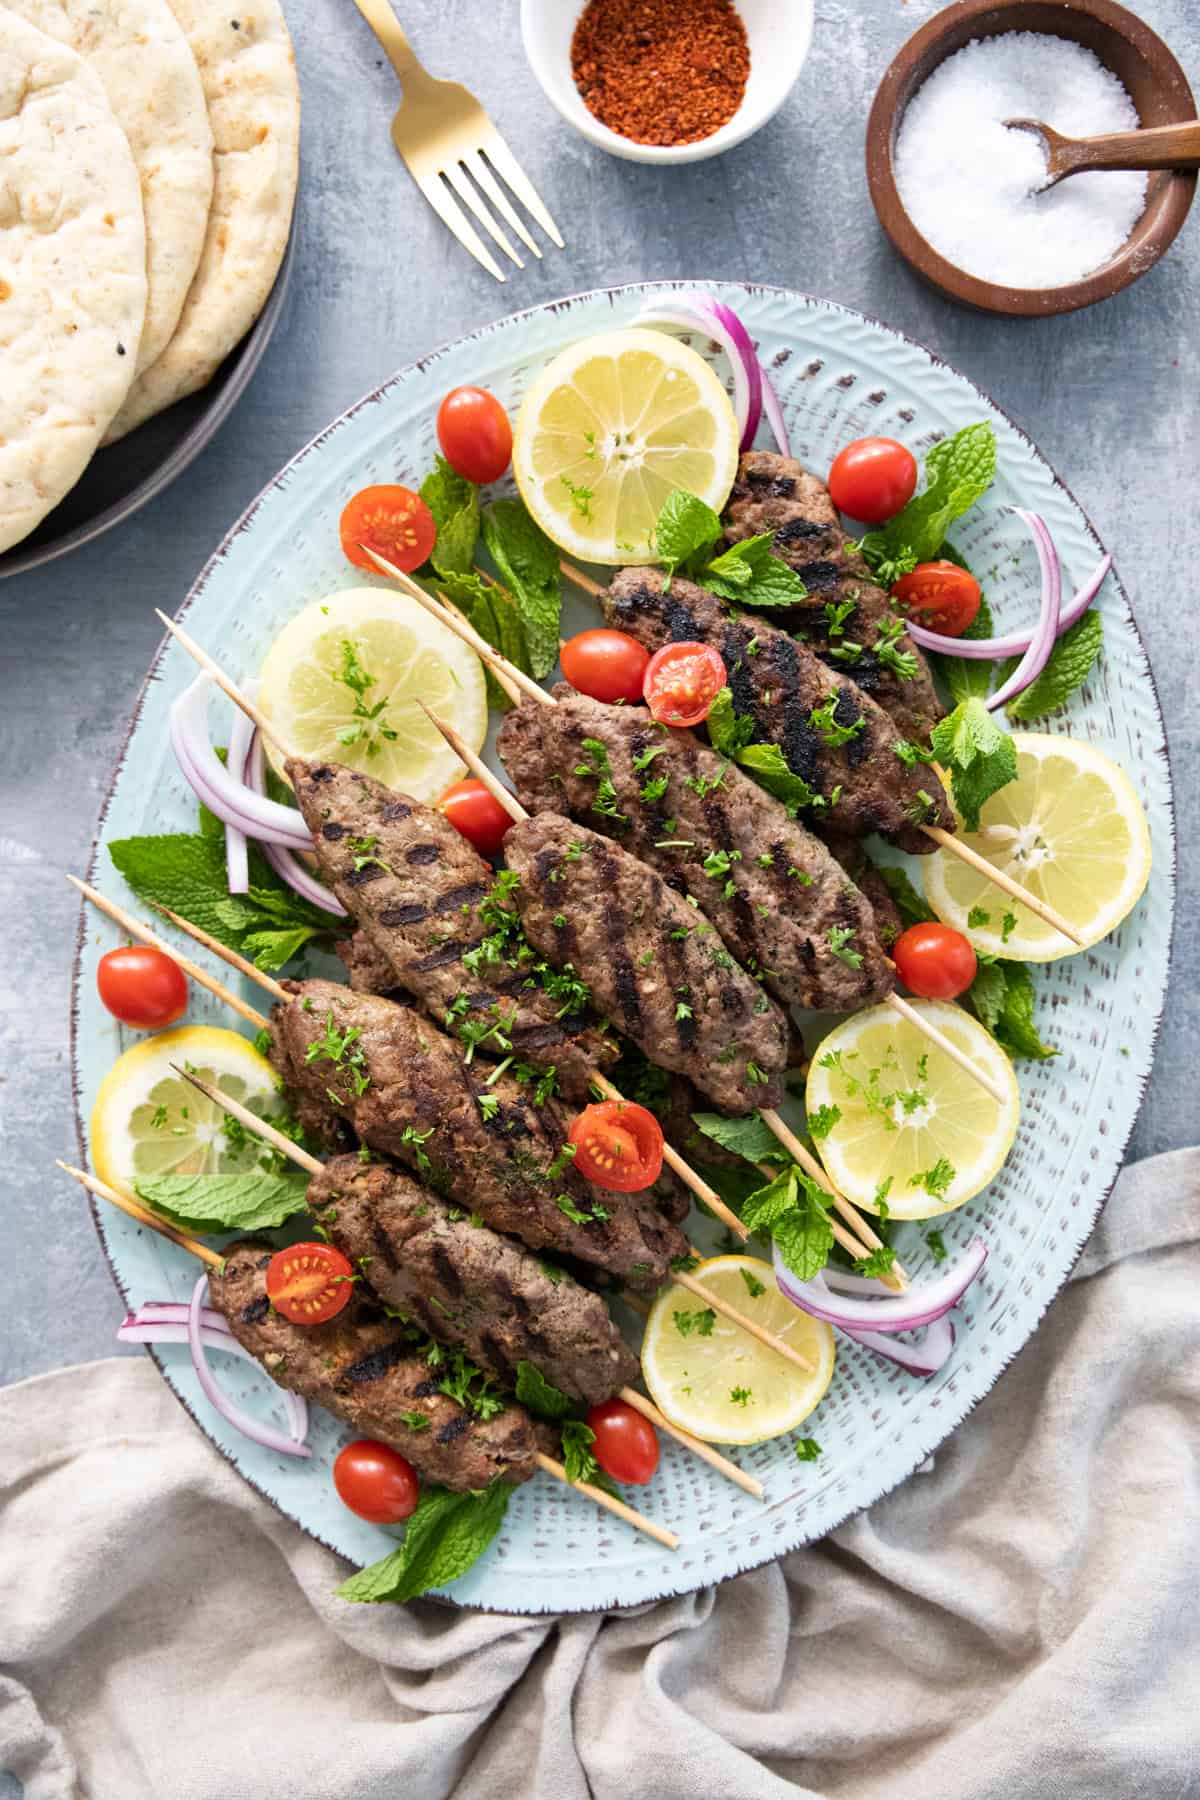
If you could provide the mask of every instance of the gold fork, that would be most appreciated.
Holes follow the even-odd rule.
[[[538,193],[479,102],[460,84],[431,77],[418,59],[387,0],[355,0],[359,10],[381,43],[402,85],[404,98],[392,121],[392,140],[423,194],[465,248],[500,282],[505,275],[458,203],[460,199],[517,268],[524,268],[522,258],[485,204],[480,189],[528,249],[540,258],[541,250],[495,178],[499,175],[559,249],[565,241]]]

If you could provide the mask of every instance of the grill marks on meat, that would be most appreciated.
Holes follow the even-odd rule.
[[[688,730],[662,731],[643,707],[607,707],[561,684],[554,690],[560,704],[552,708],[524,701],[503,721],[497,749],[524,804],[532,813],[563,812],[620,842],[623,848],[654,868],[674,892],[692,896],[735,956],[782,1002],[812,1010],[849,1011],[870,1003],[891,991],[894,980],[877,939],[871,906],[850,883],[829,850],[739,768],[724,761]],[[576,773],[584,737],[604,744],[623,822],[592,812],[595,779]],[[854,931],[850,946],[864,957],[856,969],[832,954],[828,933],[833,924]],[[713,848],[740,853],[726,877],[715,879],[704,873],[704,859]],[[666,777],[662,797],[643,801],[641,789]]]
[[[551,1277],[532,1255],[486,1226],[475,1224],[403,1173],[378,1163],[362,1165],[356,1155],[333,1159],[309,1186],[309,1206],[326,1227],[334,1244],[358,1267],[379,1297],[420,1321],[429,1334],[444,1344],[461,1346],[474,1361],[511,1389],[521,1360],[536,1365],[548,1381],[575,1400],[591,1405],[607,1399],[638,1376],[638,1360],[618,1334],[601,1297],[562,1272]]]
[[[833,659],[834,664],[883,707],[904,737],[926,744],[929,729],[943,714],[925,656],[906,632],[895,641],[898,650],[914,654],[917,674],[907,680],[882,664],[873,650],[881,624],[898,616],[887,593],[872,581],[852,537],[845,533],[825,484],[793,460],[768,451],[749,451],[742,456],[737,477],[723,520],[727,543],[775,531],[774,552],[797,572],[809,591],[809,601],[787,611],[818,656],[828,661],[837,645],[857,644],[863,647],[856,660]],[[852,602],[838,637],[830,636],[826,603]]]
[[[403,1326],[356,1296],[337,1318],[322,1325],[297,1327],[270,1308],[265,1290],[271,1246],[244,1240],[226,1250],[223,1270],[211,1272],[209,1286],[214,1306],[226,1317],[235,1337],[279,1384],[306,1397],[345,1421],[357,1434],[385,1441],[405,1456],[424,1479],[458,1491],[483,1488],[498,1477],[517,1484],[537,1472],[538,1425],[515,1401],[491,1419],[480,1422],[438,1389],[424,1360],[412,1354]],[[414,1430],[407,1416],[421,1415],[429,1425]]]
[[[654,1063],[687,1076],[721,1110],[742,1114],[779,1103],[789,1050],[787,1024],[779,1008],[732,958],[714,927],[662,880],[656,871],[607,838],[548,811],[511,827],[504,844],[507,863],[521,878],[513,897],[530,941],[547,955],[554,954],[555,918],[569,913],[573,926],[573,962],[600,1005]],[[715,878],[723,887],[727,874]]]
[[[462,960],[489,932],[477,909],[493,885],[494,871],[440,812],[400,796],[368,777],[337,764],[313,764],[296,759],[287,766],[324,878],[357,922],[361,948],[354,951],[354,963],[366,968],[369,945],[372,990],[403,989],[441,1025],[458,996],[466,996],[469,1017],[479,1018],[494,1010],[514,1054],[543,1066],[555,1063],[564,1093],[585,1097],[591,1072],[611,1066],[617,1054],[595,1022],[581,1015],[557,1016],[562,1006],[524,972],[494,961],[472,974]],[[502,1056],[499,1036],[479,1046],[484,1054]],[[390,978],[380,979],[380,965],[390,968]]]
[[[837,788],[836,829],[861,837],[877,830],[913,854],[929,853],[935,846],[911,821],[929,812],[919,794],[924,785],[934,804],[928,820],[953,830],[955,824],[938,782],[925,769],[907,769],[894,752],[901,735],[879,705],[835,669],[825,666],[809,647],[763,621],[725,608],[718,598],[678,575],[664,594],[664,573],[654,568],[624,568],[616,576],[601,601],[607,623],[630,634],[653,652],[671,641],[700,640],[720,646],[726,663],[736,712],[752,717],[756,740],[778,743],[791,769],[828,800]],[[865,723],[849,744],[830,749],[810,724],[811,713],[836,695],[838,708],[852,704]]]
[[[464,1210],[481,1214],[492,1228],[518,1238],[532,1248],[549,1248],[652,1292],[665,1281],[671,1260],[687,1253],[687,1242],[658,1209],[653,1191],[623,1196],[591,1185],[561,1155],[572,1115],[554,1099],[536,1107],[528,1091],[509,1077],[467,1064],[448,1038],[410,1008],[324,980],[283,983],[296,998],[276,1006],[272,1021],[272,1060],[292,1095],[337,1113],[350,1123],[360,1140],[401,1163]],[[331,1023],[335,1032],[358,1031],[351,1051],[361,1057],[358,1081],[320,1051]],[[560,1198],[589,1222],[571,1219],[558,1203]]]

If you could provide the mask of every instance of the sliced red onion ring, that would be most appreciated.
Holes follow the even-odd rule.
[[[846,1335],[883,1358],[914,1374],[927,1377],[937,1373],[944,1365],[954,1348],[956,1333],[951,1317],[947,1315],[927,1326],[919,1345],[899,1342],[893,1335],[857,1330],[846,1330]]]
[[[217,1383],[208,1365],[200,1317],[202,1309],[202,1296],[206,1289],[208,1278],[206,1272],[198,1278],[188,1310],[186,1338],[199,1384],[205,1396],[223,1418],[251,1440],[272,1451],[301,1458],[310,1458],[312,1453],[307,1444],[260,1423],[225,1395]],[[289,1406],[289,1412],[294,1419],[298,1416]],[[172,1330],[171,1326],[162,1326],[159,1330]]]
[[[791,458],[790,442],[781,405],[768,372],[764,368],[762,372],[763,388],[763,407],[766,417],[776,441],[777,448],[782,457]]]
[[[189,1307],[188,1302],[148,1302],[127,1315],[122,1326],[136,1326],[179,1323],[186,1326]],[[213,1307],[203,1307],[201,1313],[201,1324],[206,1328],[223,1332],[232,1336],[227,1318]]]
[[[915,1330],[933,1323],[956,1306],[981,1271],[989,1251],[981,1238],[975,1238],[965,1253],[936,1280],[887,1299],[869,1300],[835,1294],[820,1274],[804,1283],[785,1264],[776,1245],[772,1250],[777,1285],[787,1298],[812,1316],[845,1330],[893,1333]]]
[[[207,709],[213,681],[203,672],[170,707],[170,740],[181,770],[199,798],[217,817],[265,843],[272,842],[300,850],[311,848],[311,835],[298,812],[250,790],[214,753],[208,734]]]
[[[141,1307],[136,1314],[127,1315],[116,1335],[120,1342],[147,1344],[167,1343],[188,1344],[187,1303],[170,1304],[182,1315],[181,1319],[155,1322],[139,1316],[162,1308]],[[201,1339],[206,1348],[230,1353],[259,1368],[259,1361],[234,1338],[224,1317],[210,1308],[201,1308]],[[300,1395],[282,1388],[291,1437],[297,1443],[303,1443],[307,1437],[308,1423],[307,1401]]]
[[[738,315],[725,304],[707,296],[695,295],[687,297],[717,329],[715,333],[733,364],[740,362],[747,386],[746,411],[739,448],[745,450],[753,444],[762,412],[762,373],[754,343]]]
[[[740,434],[739,448],[743,451],[752,447],[764,409],[782,455],[791,455],[779,401],[759,361],[752,338],[737,314],[723,302],[699,292],[673,296],[662,304],[651,302],[636,316],[635,325],[663,324],[704,333],[720,344],[730,362],[734,385],[733,407]]]
[[[1056,640],[1061,608],[1061,565],[1048,527],[1040,516],[1015,507],[1014,512],[1029,528],[1033,536],[1042,576],[1042,600],[1038,623],[1028,648],[1010,677],[984,703],[988,710],[995,711],[1030,685],[1043,670]]]
[[[908,634],[923,648],[938,653],[973,660],[1001,660],[1024,653],[1030,647],[1036,627],[1000,637],[975,640],[951,637],[932,632],[910,620],[907,625]],[[1108,552],[1075,595],[1060,611],[1058,630],[1059,637],[1080,619],[1096,597],[1112,566],[1113,557]]]
[[[230,894],[247,894],[249,890],[248,839],[245,831],[227,821],[225,825],[227,883]],[[246,765],[254,730],[252,723],[240,709],[236,709],[229,737],[227,756],[227,767],[236,780],[244,784]]]
[[[893,1294],[895,1290],[888,1287],[877,1278],[857,1276],[830,1263],[821,1273],[827,1286],[835,1292],[880,1297]]]
[[[292,854],[290,850],[262,839],[261,846],[265,858],[285,882],[304,899],[334,915],[344,917],[349,915],[334,893],[309,872],[307,866]],[[265,763],[261,734],[254,731],[246,766],[246,778],[252,793],[265,794]],[[309,835],[304,848],[311,849],[312,840]]]

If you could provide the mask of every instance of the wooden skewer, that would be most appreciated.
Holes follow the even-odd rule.
[[[223,1267],[223,1258],[209,1247],[177,1232],[165,1222],[147,1213],[100,1180],[60,1160],[57,1165],[92,1192],[215,1268]],[[558,1481],[581,1492],[607,1510],[673,1551],[679,1547],[680,1538],[668,1529],[660,1526],[623,1502],[588,1483],[570,1481],[563,1465],[541,1452],[536,1452],[534,1459],[539,1467]]]
[[[287,990],[264,970],[189,920],[160,903],[150,902],[151,906],[180,929],[258,985],[275,999],[286,1002],[290,997]],[[214,986],[211,990],[223,999],[227,991]]]
[[[835,1207],[871,1249],[883,1248],[883,1242],[868,1221],[836,1187],[827,1172],[776,1111],[767,1108],[759,1113],[781,1144],[814,1181],[831,1195]],[[907,1284],[908,1274],[898,1262],[893,1263],[890,1273],[895,1279],[893,1285]],[[869,1250],[846,1243],[846,1248],[857,1258],[865,1257]]]
[[[996,1082],[976,1065],[970,1056],[959,1048],[949,1037],[917,1011],[908,1000],[891,992],[886,998],[886,1004],[936,1046],[961,1069],[966,1073],[999,1105],[1005,1105],[1007,1097]]]
[[[96,1177],[57,1158],[56,1165],[96,1196],[104,1199],[139,1223],[148,1227],[213,1267],[221,1269],[225,1260],[213,1249],[179,1230]]]
[[[165,953],[193,980],[226,1004],[247,1022],[259,1029],[269,1028],[269,1020],[209,974],[189,957],[159,938],[136,917],[89,885],[69,873],[66,878],[96,907],[138,940]],[[246,973],[250,973],[278,997],[286,998],[285,990],[239,958],[237,964]],[[216,948],[216,941],[203,934],[201,939],[211,948]],[[175,914],[168,914],[179,923]]]
[[[160,609],[155,608],[156,615],[167,630],[199,665],[209,673],[220,688],[246,715],[285,758],[298,757],[298,752],[285,743],[272,723],[261,710],[241,692],[220,667],[183,628]]]
[[[216,1086],[172,1063],[173,1069],[209,1100],[240,1121],[251,1133],[272,1146],[297,1166],[312,1176],[320,1174],[324,1166],[320,1161]],[[659,1429],[698,1455],[725,1476],[758,1498],[763,1498],[762,1485],[730,1461],[693,1436],[674,1427],[651,1402],[627,1387],[619,1389],[619,1397],[644,1415]]]
[[[521,693],[505,667],[497,665],[491,656],[485,659],[497,684],[515,706],[520,703]],[[438,597],[441,602],[460,624],[470,628],[470,622],[462,611],[443,591],[439,590]]]
[[[933,842],[965,862],[1066,937],[1080,948],[1086,947],[1086,939],[1055,909],[1035,895],[943,827],[925,824],[919,827]],[[560,559],[560,569],[566,579],[594,598],[600,598],[606,591],[603,586],[565,559]],[[968,1071],[987,1088],[988,1082],[976,1071],[968,1066]]]

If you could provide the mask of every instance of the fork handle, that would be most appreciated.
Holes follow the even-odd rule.
[[[421,63],[387,0],[355,0],[358,9],[377,37],[403,86],[409,91],[422,84],[433,86],[434,80]]]

